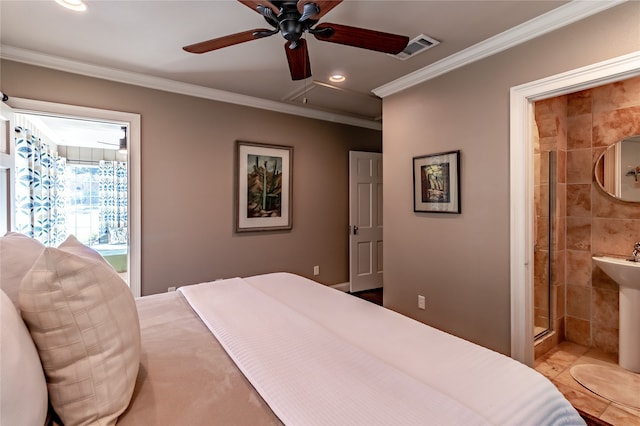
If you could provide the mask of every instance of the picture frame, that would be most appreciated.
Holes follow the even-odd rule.
[[[461,214],[460,189],[460,150],[445,152],[413,157],[413,166],[414,212],[444,213]]]
[[[293,147],[241,141],[236,141],[236,188],[235,192],[236,220],[235,232],[245,232],[288,230],[292,229],[292,181]]]

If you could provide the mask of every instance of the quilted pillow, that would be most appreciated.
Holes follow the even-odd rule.
[[[108,265],[106,259],[99,253],[95,250],[79,242],[75,236],[70,235],[57,247],[62,250],[68,253],[74,254],[80,256],[96,259],[101,261]]]
[[[0,287],[7,295],[19,310],[18,297],[20,282],[36,261],[44,250],[45,246],[38,241],[20,233],[10,232],[0,238]]]
[[[48,403],[47,386],[36,348],[22,319],[18,313],[9,297],[2,291],[0,291],[0,322],[2,342],[0,346],[0,375],[1,379],[0,394],[0,425],[44,425],[47,419]]]
[[[134,388],[140,360],[140,334],[138,317],[134,299],[128,287],[115,271],[102,260],[90,255],[77,255],[77,249],[62,246],[58,248],[46,248],[22,282],[19,297],[22,314],[38,350],[47,381],[50,400],[55,411],[65,425],[90,424],[107,425],[114,424],[120,414],[127,408]]]

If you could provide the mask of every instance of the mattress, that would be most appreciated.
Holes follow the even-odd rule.
[[[578,413],[549,381],[531,368],[503,355],[435,329],[394,312],[292,274],[278,273],[242,279],[238,278],[184,287],[179,290],[272,411],[286,424],[548,424],[585,424]]]
[[[209,424],[232,425],[282,425],[280,421],[244,376],[203,323],[195,314],[180,292],[171,292],[136,299],[140,322],[142,347],[140,368],[130,405],[118,420],[117,425],[200,425]]]

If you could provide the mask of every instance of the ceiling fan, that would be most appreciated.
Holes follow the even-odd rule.
[[[300,80],[310,77],[311,73],[309,57],[306,40],[302,37],[304,33],[311,33],[316,39],[370,50],[393,54],[399,53],[408,45],[409,37],[349,26],[329,23],[321,23],[316,25],[321,17],[342,2],[341,0],[237,0],[241,3],[261,14],[274,29],[258,28],[197,43],[183,47],[184,51],[200,54],[249,41],[266,37],[279,33],[285,38],[285,50],[292,80]]]

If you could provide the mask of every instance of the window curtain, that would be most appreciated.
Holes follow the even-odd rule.
[[[66,159],[58,156],[57,152],[28,129],[19,126],[15,128],[16,154],[15,158],[16,176],[16,223],[17,231],[33,238],[48,246],[56,246],[66,238],[66,227],[64,189],[65,185],[64,178],[66,163]]]
[[[127,185],[127,163],[116,161],[100,161],[99,168],[99,203],[100,225],[100,234],[108,239],[108,244],[124,244],[128,242],[127,233],[128,220],[127,215],[128,190]]]

